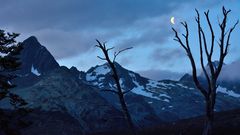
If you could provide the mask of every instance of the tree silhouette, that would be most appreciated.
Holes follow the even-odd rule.
[[[197,16],[196,18],[195,18],[198,25],[198,32],[200,56],[200,61],[202,70],[207,81],[207,86],[204,86],[199,80],[197,76],[197,70],[195,60],[192,54],[191,48],[189,44],[189,31],[188,26],[186,22],[181,23],[184,27],[186,31],[186,34],[182,34],[182,35],[185,40],[185,42],[183,42],[181,38],[179,36],[177,31],[173,28],[172,28],[175,34],[175,36],[174,40],[177,41],[186,52],[191,64],[192,68],[192,75],[195,85],[202,94],[204,96],[206,104],[206,117],[203,135],[208,135],[212,134],[212,129],[214,117],[214,109],[216,98],[216,91],[218,86],[217,81],[223,66],[225,57],[228,53],[230,42],[231,35],[232,33],[239,21],[238,21],[228,30],[226,30],[227,18],[231,10],[226,10],[223,6],[222,9],[223,17],[222,22],[219,22],[220,32],[220,38],[218,44],[220,51],[219,60],[218,58],[219,64],[214,66],[213,62],[212,57],[214,51],[215,43],[215,33],[212,26],[209,16],[209,11],[205,12],[204,13],[211,35],[211,39],[210,46],[207,42],[206,36],[205,35],[205,31],[202,29],[200,17],[198,10],[196,10]],[[210,70],[209,73],[206,69],[204,63],[204,54],[205,54],[207,62],[208,62],[207,66]]]
[[[22,98],[15,94],[10,91],[10,89],[16,87],[11,81],[17,76],[12,73],[20,68],[21,62],[20,62],[18,57],[17,57],[22,49],[21,43],[17,43],[15,39],[19,36],[19,34],[13,33],[5,33],[5,31],[4,30],[0,30],[0,102],[4,100],[4,99],[8,99],[10,103],[13,107],[18,113],[18,114],[24,112],[24,108],[23,107],[27,104]],[[0,129],[8,135],[12,135],[19,134],[16,130],[12,130],[10,126],[12,116],[10,112],[8,111],[4,111],[4,109],[0,107]]]
[[[105,43],[102,43],[98,40],[96,40],[98,44],[96,47],[100,48],[103,53],[105,57],[103,58],[99,56],[97,57],[102,60],[107,61],[107,62],[110,67],[112,72],[112,76],[116,84],[117,88],[117,90],[103,90],[106,91],[111,92],[118,95],[119,99],[122,109],[124,115],[126,120],[127,120],[128,124],[129,127],[133,135],[136,135],[136,133],[133,121],[130,114],[128,109],[126,103],[124,96],[127,93],[132,90],[123,91],[120,84],[120,79],[115,66],[115,61],[118,55],[123,52],[127,50],[132,48],[132,47],[124,49],[114,53],[114,56],[112,61],[110,58],[108,52],[114,48],[115,47],[109,48],[107,48]]]

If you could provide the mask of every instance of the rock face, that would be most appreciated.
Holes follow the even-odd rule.
[[[20,59],[22,63],[20,69],[21,70],[16,71],[19,77],[14,80],[14,83],[18,85],[20,87],[25,87],[30,86],[36,83],[40,79],[40,75],[45,74],[48,72],[57,68],[59,68],[59,65],[51,54],[45,47],[40,44],[36,38],[37,37],[32,36],[27,39],[23,41],[23,49],[20,55]]]
[[[109,104],[109,103],[96,92],[95,88],[86,84],[80,82],[79,79],[74,77],[70,70],[65,67],[61,67],[54,70],[43,76],[41,80],[32,86],[27,88],[21,89],[14,91],[23,98],[29,103],[29,107],[34,108],[39,108],[43,111],[49,112],[58,111],[68,114],[77,120],[84,131],[88,133],[93,131],[98,132],[103,131],[108,129],[117,130],[125,128],[126,123],[124,121],[122,113]]]
[[[21,67],[20,74],[24,75],[27,74],[32,73],[36,75],[39,75],[46,72],[50,71],[59,67],[59,65],[51,54],[45,47],[40,44],[36,38],[37,37],[31,36],[33,37],[30,37],[24,41],[23,42],[23,51],[22,51],[20,56],[22,63]]]

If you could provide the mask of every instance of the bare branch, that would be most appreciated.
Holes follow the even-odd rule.
[[[97,56],[98,58],[102,60],[106,60],[106,58],[103,58],[99,56]]]
[[[186,52],[188,50],[186,46],[185,46],[180,38],[179,39],[178,32],[173,28],[171,29],[175,32],[175,36],[174,40],[180,43],[180,44],[185,50]]]
[[[192,71],[193,79],[195,83],[195,84],[197,87],[205,97],[207,96],[207,92],[204,88],[200,83],[197,76],[197,73],[195,61],[192,54],[191,49],[189,45],[189,37],[188,39],[189,35],[189,31],[188,26],[186,22],[182,22],[181,24],[185,27],[186,32],[186,36],[185,40],[186,40],[187,53],[190,60],[192,67]]]
[[[229,44],[231,35],[232,32],[235,28],[239,22],[239,19],[230,30],[228,34],[226,45],[224,55],[226,56],[228,52],[228,50],[230,43]]]
[[[109,48],[106,50],[109,51],[115,48],[113,47]]]
[[[209,28],[211,32],[211,46],[210,53],[208,57],[208,62],[211,73],[212,77],[213,76],[215,71],[214,72],[214,67],[212,62],[212,58],[214,46],[215,35],[212,27],[211,22],[209,18],[209,9],[208,11],[204,13],[207,21],[208,23]]]
[[[192,66],[192,73],[194,82],[196,86],[205,97],[207,96],[207,92],[204,88],[200,83],[197,77],[197,73],[195,61],[191,52],[191,50],[189,44],[189,40],[188,38],[189,34],[188,30],[188,26],[186,22],[182,22],[181,24],[185,27],[186,32],[185,36],[186,34],[185,39],[186,44],[185,46],[180,38],[179,39],[178,33],[173,27],[172,29],[175,33],[175,38],[174,40],[180,43],[180,44],[185,50],[188,56]]]
[[[97,38],[96,40],[98,44],[98,45],[95,46],[99,47],[103,47],[101,43]]]
[[[113,61],[114,63],[116,59],[119,54],[125,51],[133,48],[134,47],[130,47],[123,49],[117,52],[114,52],[114,56]]]
[[[205,34],[201,28],[200,30],[200,34],[202,34],[203,38],[204,43],[203,41],[204,45],[205,53],[207,57],[210,57],[210,55],[208,51],[207,43],[206,39]]]
[[[226,55],[227,50],[224,48],[225,34],[226,27],[227,21],[227,16],[230,11],[231,13],[231,10],[228,10],[228,11],[223,7],[222,9],[224,17],[222,21],[222,23],[220,27],[221,31],[220,44],[219,43],[220,49],[219,64],[216,70],[214,77],[216,78],[214,78],[216,81],[221,71],[223,65],[224,59]],[[227,43],[226,48],[228,48],[229,44],[230,43]],[[236,26],[238,22],[237,21],[236,25],[233,25]],[[230,35],[232,34],[229,31]],[[236,27],[232,27],[234,28]]]
[[[202,35],[203,37],[205,52],[205,54],[206,54],[208,58],[209,56],[209,54],[207,48],[205,35],[201,27],[200,18],[198,11],[197,14],[199,16],[197,16],[198,32],[199,38],[200,54],[200,59],[201,67],[205,76],[206,79],[208,83],[209,88],[210,90],[210,85],[211,83],[210,78],[206,70],[205,65],[203,59],[203,50],[202,39]]]
[[[186,32],[185,37],[185,41],[186,45],[189,55],[193,55],[191,53],[191,50],[189,44],[189,38],[188,40],[189,35],[189,31],[188,27],[187,22],[181,22],[181,23],[185,28]]]
[[[208,58],[209,56],[207,48],[205,35],[201,27],[200,18],[200,16],[198,10],[196,10],[197,15],[196,20],[196,21],[198,25],[198,34],[199,38],[200,54],[200,60],[202,69],[204,73],[206,80],[207,78],[208,86],[210,86],[210,82],[211,84],[209,76],[205,68],[204,62],[203,59],[203,50],[202,39],[202,35],[203,37],[205,49],[205,52]]]

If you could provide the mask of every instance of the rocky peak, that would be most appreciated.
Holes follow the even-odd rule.
[[[185,74],[181,77],[179,81],[181,82],[186,81],[192,81],[192,76],[189,74],[187,73]]]
[[[20,55],[21,63],[22,61],[21,69],[19,72],[19,74],[25,75],[30,73],[34,74],[38,76],[44,73],[59,67],[59,65],[49,51],[43,46],[39,43],[36,37],[32,36],[27,39],[23,41],[23,49]]]

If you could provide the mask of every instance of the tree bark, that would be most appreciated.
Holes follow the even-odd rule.
[[[124,116],[128,123],[128,125],[132,134],[135,135],[137,135],[134,125],[134,123],[133,122],[130,114],[125,101],[124,96],[125,95],[121,94],[120,93],[119,98],[123,112]]]
[[[101,42],[97,40],[96,40],[98,43],[99,44],[95,46],[99,47],[102,50],[105,56],[105,58],[104,58],[97,56],[102,60],[106,60],[108,63],[113,73],[113,75],[112,76],[115,81],[117,87],[117,91],[113,91],[111,90],[109,91],[113,92],[118,95],[119,99],[122,109],[124,117],[126,120],[130,129],[132,135],[137,135],[134,125],[134,124],[128,109],[124,98],[124,94],[126,94],[126,92],[123,92],[121,87],[119,79],[120,79],[117,72],[115,65],[114,65],[116,57],[122,52],[126,50],[130,49],[132,48],[127,48],[120,51],[116,53],[115,51],[113,61],[110,60],[108,53],[109,49],[110,50],[114,48],[106,48],[106,47],[105,43],[101,44]],[[127,92],[129,92],[128,90]]]
[[[214,109],[216,96],[215,95],[217,94],[213,93],[206,99],[206,114],[204,127],[202,135],[211,135],[213,134],[212,130],[213,132],[213,128],[214,114]]]
[[[124,116],[128,123],[128,125],[132,134],[135,135],[137,135],[136,132],[133,121],[132,120],[131,116],[127,107],[126,102],[124,98],[124,95],[119,81],[119,77],[116,69],[114,63],[111,63],[109,60],[109,64],[113,72],[113,77],[115,81],[118,91],[119,100],[121,105]]]
[[[212,116],[207,116],[205,122],[203,133],[202,135],[212,135],[212,131],[213,123]]]

